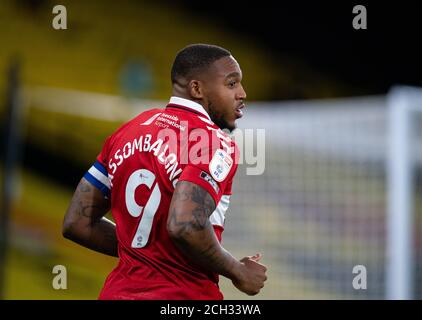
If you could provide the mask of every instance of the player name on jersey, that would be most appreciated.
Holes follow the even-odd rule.
[[[152,142],[152,134],[147,134],[144,136],[142,135],[137,139],[127,142],[122,149],[118,149],[109,161],[109,168],[111,171],[109,175],[110,182],[112,187],[112,181],[117,170],[124,162],[124,161],[132,156],[137,152],[151,152],[155,156],[156,156],[160,164],[164,165],[169,179],[172,183],[174,187],[177,182],[175,178],[182,172],[176,154],[172,152],[166,155],[169,148],[169,145],[159,138]]]

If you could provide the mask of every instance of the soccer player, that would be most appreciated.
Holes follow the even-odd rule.
[[[240,67],[229,51],[218,46],[203,44],[195,44],[186,47],[177,54],[171,70],[173,93],[167,106],[163,109],[153,109],[144,112],[122,126],[105,141],[103,148],[93,165],[87,172],[78,185],[64,219],[63,233],[65,237],[93,250],[119,258],[118,264],[107,278],[100,294],[99,299],[224,299],[217,282],[220,274],[229,278],[238,289],[249,295],[256,295],[264,285],[266,278],[266,267],[259,262],[261,255],[249,256],[237,261],[220,243],[231,193],[232,182],[237,168],[238,150],[234,142],[222,129],[234,130],[236,126],[235,121],[242,116],[246,94],[241,84],[242,74]],[[111,209],[115,224],[103,216]]]

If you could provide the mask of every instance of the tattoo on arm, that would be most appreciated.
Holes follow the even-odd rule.
[[[117,241],[115,229],[115,225],[103,216],[110,210],[110,201],[105,199],[99,190],[90,185],[90,183],[82,179],[77,188],[74,195],[69,208],[66,214],[64,223],[67,237],[76,242],[94,250],[111,255],[117,256]]]
[[[109,209],[108,208],[107,206],[96,205],[94,204],[84,204],[83,200],[82,202],[81,200],[79,203],[79,212],[78,212],[80,216],[92,219],[94,217]],[[92,221],[90,222],[94,222],[96,221]]]
[[[98,219],[103,216],[105,212],[109,211],[109,201],[103,201],[102,196],[98,196],[95,192],[94,187],[87,183],[81,182],[77,188],[75,196],[72,200],[72,204],[80,217],[88,218],[93,220]],[[96,221],[92,221],[93,223]]]
[[[206,190],[199,186],[189,182],[182,181],[178,183],[173,196],[172,203],[169,215],[168,223],[176,244],[180,249],[197,263],[208,269],[228,277],[232,271],[235,260],[219,243],[215,235],[211,224],[209,218],[215,208],[214,200]]]
[[[187,213],[188,219],[183,219],[186,214],[178,214],[175,207],[170,214],[170,223],[177,227],[182,233],[203,230],[210,224],[209,217],[212,213],[215,207],[214,200],[205,189],[191,183],[187,184],[183,181],[179,184],[185,184],[180,190],[177,188],[172,198],[176,201],[191,202],[186,204],[186,207],[191,207],[191,214]]]
[[[90,185],[86,184],[81,184],[79,190],[84,193],[86,192],[90,192],[92,188]]]

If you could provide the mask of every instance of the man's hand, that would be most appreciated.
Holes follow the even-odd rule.
[[[260,259],[263,257],[260,253],[255,254],[257,255],[244,257],[240,261],[244,267],[239,268],[240,270],[238,277],[236,279],[232,279],[233,284],[241,291],[249,295],[254,295],[258,294],[260,290],[264,287],[264,283],[267,279],[266,273],[267,269],[263,264],[259,263]]]
[[[217,239],[209,219],[216,206],[213,199],[205,189],[193,183],[186,181],[177,182],[170,207],[167,225],[168,231],[171,238],[179,249],[194,261],[209,270],[229,278],[238,289],[250,295],[254,295],[258,293],[263,286],[266,279],[266,267],[259,263],[261,256],[260,254],[250,257],[246,257],[239,261],[233,257],[230,253],[221,246]]]
[[[103,217],[110,210],[110,200],[105,198],[99,189],[93,186],[84,178],[82,178],[76,189],[69,207],[64,218],[62,233],[64,237],[93,250],[102,253],[112,256],[118,257],[116,230],[113,222]]]

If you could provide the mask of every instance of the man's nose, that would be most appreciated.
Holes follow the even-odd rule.
[[[237,98],[238,100],[242,100],[246,99],[247,96],[245,91],[242,85],[241,84],[239,90],[237,94]]]

